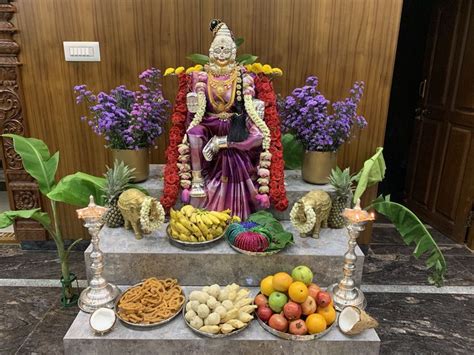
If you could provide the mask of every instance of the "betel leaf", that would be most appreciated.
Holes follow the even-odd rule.
[[[386,168],[384,158],[382,153],[384,148],[378,147],[375,154],[372,157],[365,161],[363,167],[359,173],[354,178],[357,183],[353,198],[353,202],[356,203],[361,197],[367,188],[383,180],[385,173]]]
[[[427,269],[433,269],[432,274],[429,278],[429,282],[434,284],[438,287],[442,285],[447,268],[445,259],[440,249],[429,232],[424,225],[413,212],[403,205],[390,201],[389,197],[384,198],[380,196],[367,208],[373,208],[379,213],[383,214],[393,223],[407,245],[416,245],[413,255],[418,259],[424,254],[428,255],[426,262]]]
[[[236,62],[237,62],[242,65],[253,64],[258,58],[257,56],[250,54],[242,54],[238,56],[237,55]]]
[[[239,37],[237,38],[236,38],[234,42],[235,42],[237,48],[241,46],[244,42],[244,38],[243,37]]]
[[[49,215],[37,208],[38,209],[24,210],[7,211],[0,214],[0,229],[5,228],[13,224],[16,218],[23,218],[27,219],[30,218],[35,220],[42,224],[46,229],[50,229],[51,221]]]
[[[50,199],[58,202],[62,202],[77,206],[84,207],[88,205],[90,195],[94,196],[95,203],[99,205],[104,205],[103,190],[105,183],[105,178],[98,177],[81,172],[77,172],[77,173],[63,177],[52,191],[47,195]]]
[[[251,221],[259,224],[261,226],[258,228],[265,228],[271,236],[271,242],[269,246],[266,251],[278,250],[282,249],[288,245],[293,243],[293,237],[292,233],[285,231],[283,227],[279,221],[275,219],[271,213],[267,211],[261,211],[256,212],[250,215],[247,221]]]
[[[46,195],[52,190],[55,184],[55,175],[57,170],[59,159],[59,152],[57,152],[51,156],[47,145],[42,141],[38,139],[25,137],[13,134],[3,134],[3,137],[14,139],[13,141],[15,152],[19,154],[22,159],[23,165],[25,169],[38,183],[40,191]]]
[[[209,63],[209,58],[207,55],[196,53],[195,53],[188,55],[186,58],[197,64],[199,64],[204,65]]]
[[[285,164],[285,169],[295,170],[301,168],[305,149],[302,143],[296,139],[296,137],[291,133],[287,133],[282,136],[283,156]]]

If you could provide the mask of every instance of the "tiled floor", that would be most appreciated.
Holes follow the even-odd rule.
[[[368,303],[367,311],[379,321],[380,325],[377,331],[382,341],[380,354],[471,354],[474,346],[474,255],[464,247],[458,245],[432,229],[433,234],[444,251],[448,266],[445,285],[456,286],[467,286],[468,294],[442,294],[390,292],[375,292],[367,293]],[[35,287],[0,287],[0,354],[15,354],[62,354],[62,339],[77,312],[77,308],[62,309],[59,302],[60,292],[59,288]],[[363,276],[363,284],[376,289],[378,285],[390,285],[394,287],[405,285],[429,285],[423,260],[416,260],[411,256],[412,248],[405,246],[393,227],[374,227],[373,244],[365,250],[367,254]],[[59,267],[57,256],[54,251],[26,251],[10,246],[0,246],[0,279],[57,279],[56,271]],[[85,270],[82,252],[73,252],[71,256],[71,270],[77,274],[79,279],[85,279]]]

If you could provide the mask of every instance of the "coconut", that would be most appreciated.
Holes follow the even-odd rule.
[[[378,326],[378,322],[363,310],[357,307],[351,306],[346,306],[342,311],[339,316],[338,325],[340,329],[344,334],[349,335],[355,335],[360,333],[366,329],[374,328]]]
[[[100,335],[105,334],[111,330],[114,325],[116,318],[115,312],[111,309],[107,308],[100,308],[94,311],[90,317],[89,323],[94,332]]]

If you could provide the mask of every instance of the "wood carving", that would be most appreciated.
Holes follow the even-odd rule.
[[[20,63],[17,56],[20,50],[19,44],[15,42],[13,37],[17,30],[11,22],[17,8],[8,0],[0,0],[0,132],[24,135],[26,131],[22,105],[19,70]],[[36,208],[41,207],[41,200],[37,184],[24,169],[20,157],[14,150],[12,140],[0,138],[2,163],[5,173],[7,189],[11,208],[16,210]],[[39,223],[32,220],[17,220],[14,225],[16,240],[37,240],[46,238],[46,233]]]

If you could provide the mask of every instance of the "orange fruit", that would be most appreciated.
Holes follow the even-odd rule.
[[[283,272],[280,272],[273,275],[273,281],[272,285],[274,290],[282,292],[287,292],[289,288],[293,281],[292,277],[287,273]]]
[[[272,286],[273,280],[273,275],[270,275],[261,280],[260,287],[260,292],[266,296],[271,296],[269,295],[275,291]]]
[[[303,303],[307,299],[309,292],[307,287],[304,283],[300,281],[297,281],[290,284],[288,291],[289,297],[295,302],[299,303]]]
[[[328,307],[318,307],[317,312],[317,313],[322,315],[325,318],[327,325],[331,325],[336,319],[336,312],[333,306],[331,305],[326,306]]]
[[[319,313],[315,313],[310,315],[309,315],[306,320],[306,324],[308,331],[309,334],[314,334],[319,333],[325,330],[327,326],[325,318],[320,314]]]

